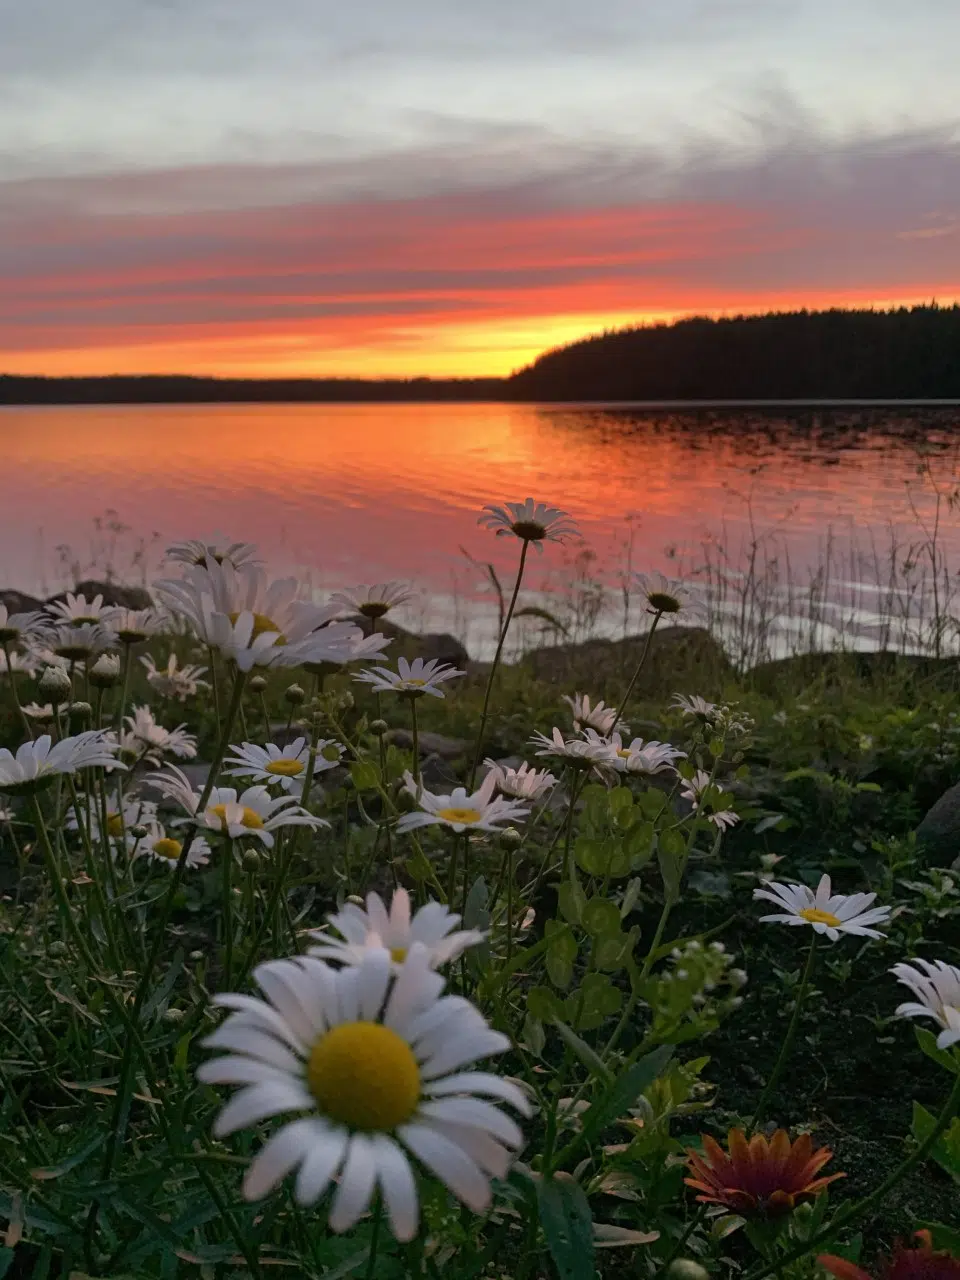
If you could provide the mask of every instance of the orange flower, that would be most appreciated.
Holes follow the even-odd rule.
[[[881,1280],[960,1280],[960,1260],[945,1251],[933,1251],[930,1231],[921,1230],[915,1233],[921,1243],[918,1248],[908,1249],[898,1241],[891,1257],[883,1260],[879,1265],[878,1274]],[[870,1274],[852,1262],[834,1255],[819,1255],[817,1261],[838,1280],[873,1280]]]
[[[711,1136],[703,1135],[701,1140],[706,1158],[689,1149],[688,1167],[693,1176],[685,1179],[686,1184],[703,1193],[696,1197],[699,1202],[719,1205],[745,1215],[775,1217],[789,1212],[798,1204],[812,1199],[833,1180],[846,1175],[839,1173],[824,1177],[816,1176],[833,1155],[827,1147],[814,1150],[810,1136],[805,1134],[792,1143],[784,1130],[778,1129],[769,1141],[757,1134],[748,1142],[742,1129],[731,1129],[727,1136],[727,1154]]]

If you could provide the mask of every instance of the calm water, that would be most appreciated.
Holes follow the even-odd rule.
[[[960,411],[868,410],[666,412],[648,410],[463,404],[16,408],[0,410],[3,457],[0,516],[5,561],[0,584],[51,592],[64,584],[63,562],[75,561],[83,572],[110,557],[120,577],[137,578],[130,564],[138,535],[146,539],[151,570],[166,539],[220,532],[260,543],[278,567],[297,567],[317,589],[387,578],[411,578],[424,588],[423,601],[407,621],[455,628],[482,650],[484,623],[475,607],[482,579],[458,548],[509,573],[516,547],[477,528],[475,516],[485,502],[533,496],[560,505],[575,515],[596,558],[593,572],[613,588],[629,552],[635,568],[703,565],[706,547],[722,547],[735,561],[752,528],[788,552],[791,573],[800,578],[823,558],[828,540],[839,563],[852,546],[863,554],[873,540],[886,546],[891,528],[902,541],[917,537],[912,502],[923,520],[935,510],[931,485],[917,476],[918,447],[927,447],[933,479],[946,490],[956,482]],[[558,591],[574,551],[553,547],[536,563],[531,586]],[[944,545],[960,566],[960,522],[951,510],[943,523]],[[131,532],[112,537],[94,530],[108,508]],[[617,629],[614,597],[602,628]]]

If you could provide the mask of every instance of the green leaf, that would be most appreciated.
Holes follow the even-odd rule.
[[[504,985],[521,970],[528,966],[548,948],[551,939],[548,934],[532,946],[517,952],[509,964],[505,964],[494,973],[488,975],[484,978],[481,989],[481,993],[484,999],[489,999],[498,988]]]
[[[31,1169],[31,1177],[37,1181],[46,1181],[55,1180],[79,1166],[95,1151],[102,1145],[106,1138],[106,1133],[96,1136],[70,1156],[59,1162],[56,1166]]]
[[[654,820],[661,814],[665,807],[667,802],[666,796],[657,788],[649,788],[636,797],[636,804],[647,818]]]
[[[14,1250],[10,1248],[0,1248],[0,1280],[6,1275],[14,1260]]]
[[[553,990],[544,986],[533,986],[527,994],[527,1008],[530,1015],[541,1022],[550,1022],[563,1016],[563,1003]]]
[[[606,1019],[619,1011],[623,1001],[623,993],[610,982],[604,975],[597,973],[589,973],[578,988],[565,999],[564,1006],[568,1017],[579,1030],[593,1030],[599,1027]]]
[[[606,1067],[597,1053],[571,1028],[559,1019],[554,1019],[554,1026],[565,1043],[574,1053],[592,1076],[608,1086],[613,1083],[613,1076],[610,1070]]]
[[[421,848],[417,848],[413,854],[406,861],[404,866],[409,876],[420,884],[432,878],[433,874],[433,869],[428,859]]]
[[[602,939],[597,943],[594,955],[594,962],[597,968],[606,972],[614,972],[626,966],[640,936],[639,927],[635,927],[626,934],[620,934]]]
[[[960,1229],[935,1222],[923,1222],[918,1224],[920,1228],[930,1231],[934,1249],[947,1251],[956,1257],[960,1257]]]
[[[935,1035],[926,1028],[915,1026],[914,1029],[917,1042],[922,1052],[932,1060],[953,1074],[960,1074],[960,1063],[954,1055],[946,1050],[942,1050],[937,1047]]]
[[[371,761],[353,761],[348,768],[354,786],[357,791],[370,791],[377,790],[380,782],[380,774],[378,766]]]
[[[608,798],[607,802],[609,815],[617,822],[633,810],[633,797],[629,788],[625,786],[618,786],[611,789],[607,794]]]
[[[580,925],[582,921],[582,913],[587,900],[579,881],[568,880],[561,884],[558,891],[558,903],[560,912],[566,921],[572,925]]]
[[[631,913],[639,900],[642,890],[643,883],[641,878],[638,877],[631,880],[628,884],[624,893],[620,909],[621,918],[624,919]]]
[[[558,987],[563,988],[569,985],[573,977],[573,971],[578,951],[577,941],[569,927],[557,921],[546,921],[545,932],[549,937],[546,960],[546,969],[551,981]]]
[[[954,1117],[952,1123],[935,1141],[929,1153],[929,1157],[942,1167],[955,1181],[960,1182],[960,1117]],[[934,1129],[936,1122],[932,1114],[915,1101],[913,1105],[913,1115],[911,1129],[912,1135],[920,1142],[926,1140]]]
[[[594,936],[620,935],[620,912],[615,903],[607,898],[596,897],[586,902],[582,910],[582,924],[586,932]]]
[[[548,1179],[540,1178],[536,1185],[539,1217],[550,1253],[561,1280],[594,1280],[595,1266],[592,1218],[588,1201],[582,1187],[568,1176],[559,1175]]]
[[[624,1071],[613,1084],[583,1115],[580,1138],[584,1142],[588,1142],[610,1123],[628,1110],[665,1069],[673,1054],[673,1046],[665,1045],[657,1048]]]
[[[661,848],[658,852],[658,861],[664,886],[665,900],[672,905],[679,901],[681,876],[679,860]]]
[[[524,1021],[520,1041],[535,1057],[541,1057],[546,1044],[546,1038],[542,1022],[527,1012]]]

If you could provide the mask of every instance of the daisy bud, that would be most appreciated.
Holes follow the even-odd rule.
[[[77,701],[70,704],[68,711],[70,719],[75,720],[82,721],[92,717],[93,711],[91,703],[83,701]]]
[[[370,725],[370,729],[373,734],[377,736],[381,736],[387,732],[389,727],[386,721],[382,719],[375,719]]]
[[[680,1258],[673,1261],[670,1265],[667,1273],[671,1280],[709,1280],[709,1272],[699,1263],[692,1259],[684,1259]]]
[[[244,851],[242,858],[242,864],[243,870],[249,873],[255,873],[262,867],[262,860],[259,853],[255,850],[251,848]]]
[[[744,1003],[744,999],[740,996],[736,996],[731,999],[729,1003],[731,1008],[734,1009],[740,1008]]]
[[[49,698],[54,705],[61,703],[69,697],[72,688],[70,679],[66,671],[58,666],[51,666],[44,670],[38,682],[38,686],[40,693]]]
[[[501,845],[508,849],[515,848],[520,845],[522,841],[522,837],[519,831],[515,828],[511,827],[507,827],[502,832],[500,836],[500,841]]]
[[[337,708],[341,711],[351,710],[355,705],[355,700],[352,694],[348,691],[344,691],[337,699]]]
[[[135,824],[128,827],[128,834],[132,837],[137,840],[143,839],[149,834],[150,828],[143,824]]]
[[[746,971],[742,969],[734,969],[729,972],[728,978],[729,984],[735,988],[741,988],[747,984],[748,980],[748,975]]]
[[[286,702],[294,706],[302,704],[305,700],[306,696],[305,690],[300,685],[295,683],[290,685],[284,692],[283,697]]]
[[[347,896],[346,901],[365,909],[366,904],[364,898],[358,895],[353,894]]]
[[[58,940],[54,940],[47,946],[47,953],[52,956],[58,957],[68,955],[69,949],[64,941]]]
[[[725,947],[723,943],[718,941],[715,941],[710,944],[712,950],[719,953],[725,953]]]
[[[96,688],[108,688],[118,684],[120,677],[121,666],[119,655],[104,653],[97,660],[89,670],[90,682]]]
[[[202,950],[193,950],[189,955],[189,959],[195,962],[203,961],[206,957],[206,953]]]
[[[174,1024],[182,1022],[185,1016],[184,1010],[174,1007],[169,1007],[164,1014],[164,1021],[168,1023]]]
[[[263,676],[255,675],[249,681],[249,688],[251,692],[259,694],[264,692],[267,687],[267,681]]]

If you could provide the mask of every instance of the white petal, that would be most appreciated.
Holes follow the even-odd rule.
[[[336,1175],[346,1150],[349,1136],[346,1130],[331,1128],[321,1121],[316,1121],[310,1149],[300,1168],[295,1185],[295,1200],[302,1205],[311,1204],[322,1196],[330,1180]]]
[[[447,1043],[421,1067],[421,1079],[429,1080],[448,1073],[484,1057],[510,1049],[510,1041],[505,1035],[486,1028]]]
[[[245,1015],[245,1025],[251,1025],[250,1019],[254,1019],[261,1029],[277,1036],[298,1052],[302,1052],[302,1045],[300,1039],[279,1012],[270,1004],[258,998],[237,993],[226,993],[214,997],[214,1003],[219,1006],[232,1009]]]
[[[376,1021],[382,1008],[391,976],[392,966],[390,952],[384,949],[371,950],[365,955],[362,965],[358,968],[359,1010],[360,1017],[367,1021]]]
[[[422,1103],[417,1114],[426,1118],[437,1119],[487,1132],[505,1145],[517,1148],[523,1145],[523,1135],[515,1121],[492,1104],[478,1098],[461,1097],[435,1099]]]
[[[286,1125],[270,1138],[251,1163],[243,1182],[243,1195],[248,1201],[260,1199],[278,1185],[290,1170],[310,1153],[315,1131],[315,1121],[311,1118],[302,1118]]]
[[[339,1022],[344,1023],[356,1022],[359,1018],[359,968],[348,968],[340,971],[337,976],[336,985],[339,1009]]]
[[[950,1047],[960,1041],[960,1029],[948,1029],[941,1032],[937,1039],[937,1047],[942,1050]]]
[[[255,1028],[237,1024],[231,1019],[203,1041],[205,1047],[227,1049],[252,1057],[288,1072],[298,1078],[302,1072],[302,1063],[283,1043]]]
[[[223,1137],[285,1111],[312,1109],[315,1105],[311,1096],[303,1086],[289,1081],[269,1081],[242,1089],[229,1100],[217,1116],[213,1128],[215,1137]]]
[[[334,1232],[342,1232],[352,1227],[368,1207],[374,1190],[376,1175],[376,1161],[372,1141],[364,1135],[355,1134],[350,1137],[346,1159],[340,1178],[339,1186],[333,1200],[327,1223]]]
[[[453,1075],[434,1081],[425,1087],[424,1092],[427,1096],[438,1097],[461,1093],[480,1094],[498,1098],[511,1104],[523,1115],[528,1116],[532,1114],[532,1106],[525,1093],[511,1081],[491,1073],[481,1072],[466,1072]]]
[[[290,1072],[270,1066],[253,1058],[230,1055],[203,1062],[196,1070],[197,1079],[206,1084],[255,1084],[273,1081],[290,1081]]]
[[[492,1197],[489,1181],[474,1161],[448,1137],[424,1124],[413,1123],[400,1127],[397,1135],[423,1163],[432,1172],[465,1204],[477,1214],[489,1208]]]
[[[291,960],[278,960],[259,965],[253,971],[253,977],[297,1037],[303,1053],[311,1045],[322,1025],[318,1027],[305,1009],[299,995],[301,972],[298,966]]]
[[[427,950],[415,944],[411,949],[393,985],[383,1017],[384,1024],[404,1036],[407,1023],[436,1001],[444,987],[444,980],[429,969],[430,956]]]
[[[311,1015],[322,1030],[334,1024],[339,1020],[339,1008],[334,971],[319,959],[308,956],[301,956],[296,960],[307,981],[299,988],[305,1008],[309,1007]]]
[[[416,1180],[408,1158],[396,1142],[385,1135],[377,1134],[373,1138],[378,1179],[394,1237],[400,1241],[410,1241],[416,1234],[419,1221],[419,1210]]]
[[[449,1139],[472,1159],[484,1173],[491,1177],[505,1178],[516,1156],[484,1131],[439,1120],[430,1120],[427,1126]]]

